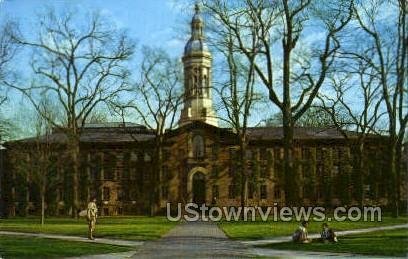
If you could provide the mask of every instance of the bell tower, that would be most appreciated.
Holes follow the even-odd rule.
[[[200,8],[197,3],[195,6],[195,13],[191,22],[191,36],[184,49],[184,55],[182,59],[184,66],[184,105],[180,117],[179,126],[182,126],[190,122],[198,120],[214,126],[218,126],[218,123],[212,102],[211,73],[211,67],[212,57],[204,40],[203,29],[204,23],[200,12]]]

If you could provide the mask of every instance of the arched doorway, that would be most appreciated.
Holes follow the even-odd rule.
[[[205,176],[202,172],[198,172],[193,175],[192,192],[193,203],[199,204],[200,205],[204,203],[205,203],[206,195],[206,189]]]

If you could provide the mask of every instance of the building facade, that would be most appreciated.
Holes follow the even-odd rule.
[[[155,133],[141,125],[120,123],[88,124],[81,133],[80,142],[81,159],[79,189],[80,207],[84,208],[91,197],[96,197],[102,215],[132,215],[149,213],[152,201],[152,190],[157,190],[159,211],[164,211],[168,202],[173,204],[194,202],[223,206],[240,206],[239,166],[245,168],[248,176],[248,204],[260,206],[285,205],[283,165],[283,130],[279,127],[257,127],[248,129],[248,149],[245,155],[246,165],[238,165],[238,138],[230,128],[219,128],[212,102],[211,71],[211,55],[203,37],[203,20],[197,8],[191,23],[192,35],[185,48],[183,58],[185,78],[185,89],[184,104],[177,129],[166,131],[162,155],[164,162],[158,176],[153,178],[155,165],[154,147]],[[340,205],[357,205],[359,188],[363,188],[364,202],[369,205],[387,205],[389,191],[384,183],[388,173],[385,166],[385,137],[367,137],[366,147],[367,167],[361,184],[357,184],[360,172],[356,171],[355,147],[352,141],[344,139],[340,132],[332,128],[294,128],[294,167],[300,202],[305,205],[322,205],[328,207]],[[72,214],[72,165],[66,150],[67,138],[63,132],[55,130],[50,136],[20,140],[6,144],[7,151],[2,153],[4,165],[2,172],[2,206],[5,214],[9,216],[39,214],[41,202],[41,181],[38,181],[39,157],[50,156],[51,164],[47,164],[46,191],[44,200],[48,215],[63,215]]]

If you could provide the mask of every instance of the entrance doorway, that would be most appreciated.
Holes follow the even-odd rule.
[[[199,205],[205,203],[206,193],[205,175],[203,173],[199,172],[198,172],[193,175],[193,182],[192,186],[193,192],[193,202]]]

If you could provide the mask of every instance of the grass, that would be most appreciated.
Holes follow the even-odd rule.
[[[112,245],[94,243],[90,243],[49,239],[28,237],[20,237],[0,236],[0,258],[35,258],[66,257],[87,255],[126,252],[131,250],[130,248]]]
[[[104,217],[98,218],[95,235],[96,238],[100,237],[133,240],[153,240],[159,238],[170,230],[176,223],[168,221],[165,217],[149,217],[138,216],[134,217]],[[79,236],[83,236],[86,237],[88,228],[86,220],[83,217],[77,220],[69,218],[47,218],[44,227],[39,224],[40,220],[39,218],[12,218],[8,219],[0,219],[0,230],[7,231],[56,234]]]
[[[252,240],[269,238],[279,236],[287,236],[292,234],[298,227],[299,223],[295,221],[285,222],[279,221],[275,222],[271,219],[265,222],[258,220],[254,222],[250,222],[240,221],[236,222],[232,221],[229,222],[225,221],[219,222],[220,226],[223,230],[230,238],[240,240]],[[358,221],[354,222],[350,221],[336,222],[329,222],[329,226],[336,231],[349,230],[354,229],[376,227],[382,226],[404,224],[408,223],[408,217],[403,217],[395,218],[382,216],[382,222],[368,222]],[[309,225],[308,230],[309,234],[320,233],[322,222],[309,221]]]
[[[352,235],[341,237],[339,237],[339,242],[335,243],[325,244],[317,241],[309,244],[297,244],[290,242],[261,246],[275,249],[290,250],[314,251],[361,254],[383,256],[407,256],[408,252],[408,229],[399,229],[401,230],[379,231],[364,234]]]

